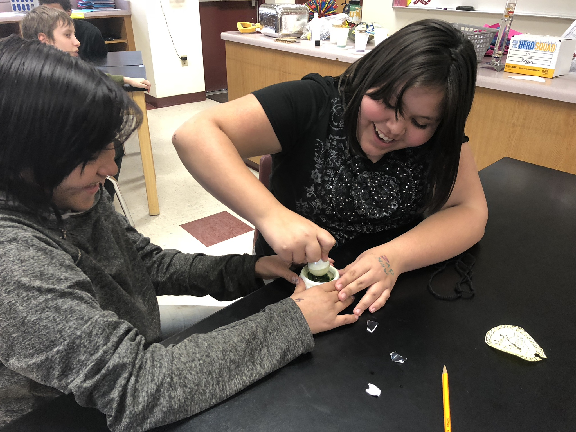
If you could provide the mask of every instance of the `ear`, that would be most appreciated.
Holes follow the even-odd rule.
[[[49,44],[50,40],[46,34],[42,33],[38,33],[37,37],[40,42],[47,44]]]

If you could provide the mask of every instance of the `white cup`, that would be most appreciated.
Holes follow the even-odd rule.
[[[366,50],[366,46],[367,44],[369,35],[365,32],[356,32],[355,35],[355,50],[361,52]]]
[[[377,45],[388,37],[388,29],[384,28],[375,27],[374,30],[374,38],[375,46]]]
[[[344,48],[346,48],[348,37],[349,32],[349,28],[347,27],[334,27],[334,31],[336,32],[336,41],[337,47]]]
[[[323,282],[316,282],[309,279],[308,268],[306,265],[302,270],[300,274],[301,279],[302,278],[305,283],[306,289],[311,288],[311,287],[323,284]],[[339,273],[337,269],[332,266],[330,266],[328,271],[331,275],[332,276],[332,280],[336,280],[339,279]]]

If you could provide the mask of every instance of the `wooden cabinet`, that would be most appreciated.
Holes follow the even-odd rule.
[[[104,38],[108,48],[108,51],[135,51],[135,43],[132,29],[131,16],[127,15],[123,16],[111,16],[90,18],[86,18],[87,21],[99,28]]]

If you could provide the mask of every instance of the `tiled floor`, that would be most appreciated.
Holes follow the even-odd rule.
[[[126,151],[119,179],[119,186],[138,230],[143,234],[151,238],[152,242],[164,248],[172,248],[191,253],[198,252],[215,255],[230,253],[252,253],[253,227],[249,222],[240,219],[230,210],[214,198],[198,184],[181,163],[171,142],[172,133],[186,120],[207,107],[217,105],[212,99],[207,101],[150,110],[147,111],[156,175],[160,212],[160,216],[149,216],[137,134],[131,137],[126,144]],[[158,298],[161,304],[195,304],[224,305],[230,302],[219,302],[208,296],[203,298],[166,296]],[[209,223],[208,233],[200,231],[189,233],[188,228]]]

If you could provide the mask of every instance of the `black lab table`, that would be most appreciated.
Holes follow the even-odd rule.
[[[159,429],[163,431],[244,431],[248,432],[295,431],[442,431],[443,420],[441,374],[443,365],[447,366],[450,376],[450,392],[453,430],[470,432],[517,431],[573,431],[576,418],[576,176],[505,158],[480,172],[490,211],[485,238],[469,252],[475,259],[473,282],[476,294],[471,300],[439,301],[426,290],[434,266],[401,276],[387,305],[375,314],[361,316],[359,323],[316,336],[315,349],[222,403],[193,417]],[[30,414],[6,429],[10,431],[106,431],[104,416],[92,409],[81,408],[69,397],[63,397]],[[277,282],[258,290],[164,343],[175,343],[194,332],[206,332],[244,317],[290,294],[289,284]],[[483,340],[487,331],[501,323],[521,326],[540,344],[549,358],[532,363],[488,347]],[[434,289],[449,294],[457,278],[450,267],[434,280]],[[369,382],[383,390],[379,398],[370,396],[365,392]],[[396,352],[408,359],[403,365],[390,360],[390,352]],[[373,334],[366,331],[366,319],[378,321],[379,325]]]

